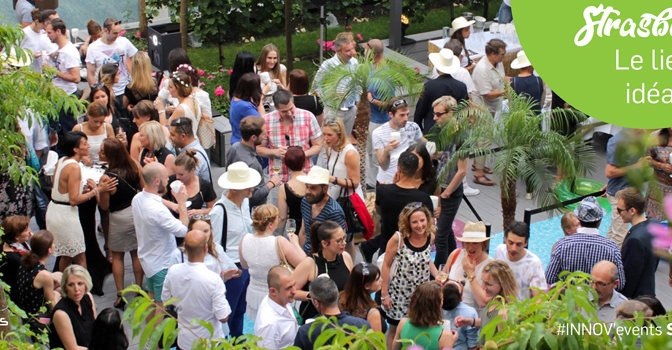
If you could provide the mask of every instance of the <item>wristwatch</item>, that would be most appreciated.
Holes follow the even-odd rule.
[[[338,185],[338,178],[336,177],[335,176],[334,181],[330,182],[334,185]]]
[[[472,282],[475,278],[477,276],[473,275],[471,276],[470,276],[466,279],[470,282]]]

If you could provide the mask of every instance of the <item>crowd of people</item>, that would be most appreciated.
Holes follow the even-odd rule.
[[[506,316],[506,305],[544,293],[560,278],[561,271],[582,271],[592,276],[598,320],[607,323],[637,310],[659,314],[661,306],[654,296],[657,263],[646,226],[662,217],[659,197],[645,196],[629,186],[624,172],[647,161],[653,165],[665,192],[671,178],[669,129],[659,131],[660,143],[647,158],[623,161],[615,156],[616,144],[626,137],[615,136],[609,144],[606,191],[613,208],[611,233],[605,238],[598,231],[606,211],[590,196],[561,221],[565,236],[554,247],[546,270],[540,258],[527,249],[531,229],[524,222],[512,222],[504,231],[504,243],[495,248],[493,260],[484,223],[467,223],[460,237],[452,229],[463,196],[479,194],[467,184],[468,158],[452,160],[464,141],[457,137],[440,149],[426,135],[450,122],[460,102],[482,103],[494,115],[501,113],[505,83],[543,106],[544,85],[522,51],[510,66],[521,71],[519,77],[505,77],[502,63],[507,44],[495,38],[485,46],[485,56],[476,62],[465,48],[471,22],[461,17],[453,22],[452,38],[440,52],[428,55],[437,76],[427,82],[411,122],[411,104],[401,95],[383,101],[374,86],[367,94],[372,112],[369,135],[355,135],[353,128],[359,93],[335,109],[324,106],[317,92],[322,91],[321,76],[335,65],[357,66],[357,43],[345,32],[334,40],[335,55],[321,65],[312,84],[303,70],[287,71],[274,44],[265,45],[257,60],[251,52],[238,53],[230,79],[230,118],[232,133],[223,176],[213,178],[202,121],[213,116],[208,93],[198,87],[199,77],[186,52],[177,48],[169,53],[169,75],[153,78],[149,57],[120,35],[121,21],[108,17],[100,28],[91,23],[88,44],[79,52],[69,40],[65,22],[47,11],[32,10],[23,46],[35,52],[35,70],[50,63],[59,69],[53,85],[79,97],[80,66],[85,63],[89,108],[80,123],[64,110],[58,123],[37,131],[26,129],[27,147],[48,155],[50,148],[61,156],[53,172],[52,188],[34,189],[49,200],[34,212],[40,231],[31,233],[28,205],[15,206],[2,216],[4,263],[0,268],[13,300],[30,316],[24,320],[35,330],[49,329],[51,347],[102,349],[105,343],[129,346],[116,310],[109,308],[97,314],[93,294],[101,296],[104,277],[112,272],[117,295],[113,308],[124,309],[124,254],[130,253],[134,280],[158,303],[177,297],[174,311],[180,323],[177,347],[189,350],[197,337],[238,337],[244,334],[244,317],[254,320],[254,331],[263,347],[277,349],[292,345],[311,350],[322,330],[310,331],[310,321],[321,315],[335,317],[338,324],[365,327],[385,333],[388,349],[411,340],[427,349],[471,349],[485,343],[478,331],[499,316]],[[351,214],[341,200],[374,189],[375,209],[380,217],[380,234],[356,247],[355,236],[347,223]],[[483,158],[474,160],[474,184],[494,186]],[[363,46],[377,65],[385,65],[383,42],[373,38]],[[367,183],[360,183],[360,157],[367,160]],[[52,273],[45,266],[50,255],[58,257]],[[367,142],[367,154],[359,154],[354,143]],[[211,324],[214,334],[201,324],[190,323],[195,317]],[[102,252],[95,231],[104,235]],[[214,180],[223,193],[218,199]],[[637,299],[649,306],[627,303]]]

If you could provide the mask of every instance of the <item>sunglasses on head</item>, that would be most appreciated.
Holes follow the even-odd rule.
[[[392,109],[393,108],[405,107],[408,106],[407,102],[403,99],[399,99],[401,100],[394,101],[392,105]]]
[[[208,214],[196,214],[190,217],[192,218],[190,219],[195,220],[203,220],[207,221],[211,219],[211,216]]]
[[[423,206],[423,203],[421,202],[411,202],[413,203],[409,203],[404,209],[410,210],[417,209]]]

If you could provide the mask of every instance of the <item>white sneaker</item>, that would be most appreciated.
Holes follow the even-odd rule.
[[[463,194],[466,196],[475,196],[481,193],[479,189],[475,189],[468,186],[464,186],[463,189]]]

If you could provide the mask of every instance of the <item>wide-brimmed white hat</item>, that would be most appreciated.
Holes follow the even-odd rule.
[[[465,17],[461,16],[456,18],[452,21],[452,26],[450,32],[451,37],[453,35],[452,34],[461,29],[470,26],[476,22],[473,20],[468,21]]]
[[[448,49],[442,49],[437,53],[429,53],[429,60],[438,71],[445,74],[451,74],[456,72],[460,67],[460,60],[454,54],[452,50]]]
[[[16,67],[23,67],[27,66],[31,64],[33,60],[33,55],[28,50],[22,49],[24,55],[24,59],[19,59],[16,52],[14,47],[12,47],[8,56],[6,50],[0,53],[0,58],[10,65]]]
[[[483,242],[488,240],[491,238],[486,236],[486,228],[485,224],[481,221],[475,223],[470,221],[468,221],[465,225],[463,232],[462,237],[456,237],[456,239],[462,242]]]
[[[511,68],[514,69],[519,69],[531,66],[532,65],[523,50],[521,50],[517,53],[517,57],[511,62]]]
[[[218,184],[221,188],[237,190],[252,188],[259,184],[261,180],[261,176],[255,169],[249,168],[247,164],[243,162],[236,162],[231,164],[230,164],[225,173],[219,177]]]
[[[330,175],[328,170],[318,166],[313,166],[307,175],[303,175],[297,176],[297,179],[302,182],[307,184],[318,185],[329,185],[329,179]]]

